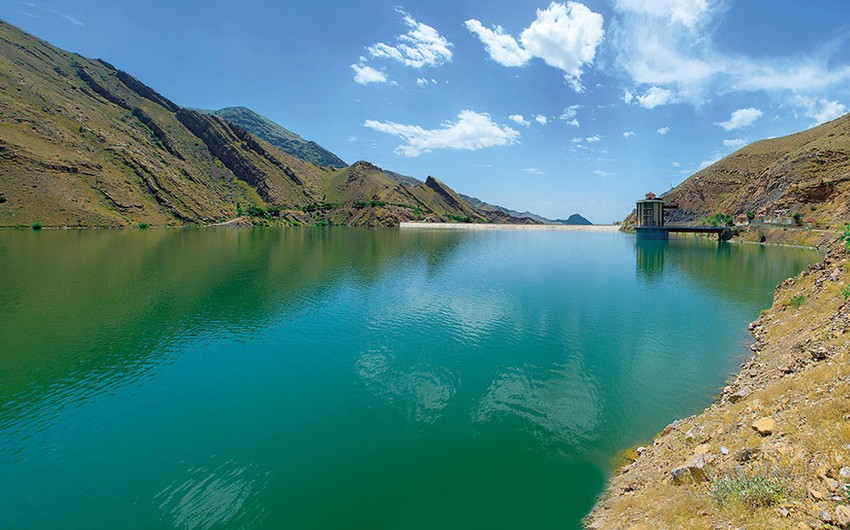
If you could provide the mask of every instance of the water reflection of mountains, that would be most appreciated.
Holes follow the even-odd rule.
[[[788,276],[798,270],[800,262],[811,261],[816,251],[808,249],[730,243],[691,237],[673,238],[667,240],[635,240],[636,270],[638,277],[648,284],[653,285],[663,281],[669,274],[682,274],[691,281],[710,291],[714,291],[742,302],[761,301],[764,292],[772,290],[775,286],[775,278]]]
[[[44,232],[6,232],[0,240],[0,317],[9,331],[0,342],[0,425],[5,424],[16,409],[30,409],[38,399],[78,394],[81,386],[95,392],[107,381],[110,388],[136,378],[157,364],[167,352],[161,348],[177,338],[213,337],[223,333],[251,337],[270,323],[316,301],[346,282],[359,289],[377,283],[389,266],[404,260],[424,260],[427,271],[435,274],[465,237],[463,233],[442,234],[388,230],[306,228],[302,229],[98,231]]]

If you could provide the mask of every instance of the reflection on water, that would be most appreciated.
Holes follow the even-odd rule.
[[[128,528],[576,528],[602,486],[610,457],[625,447],[644,441],[673,419],[694,413],[708,402],[746,352],[746,323],[771,302],[774,285],[819,257],[815,252],[722,244],[698,240],[642,241],[621,234],[302,229],[180,230],[0,232],[0,318],[6,331],[0,344],[0,519],[9,527]]]
[[[259,474],[250,466],[239,466],[232,462],[227,462],[213,469],[207,467],[191,468],[186,471],[185,476],[173,481],[154,498],[165,522],[171,527],[185,529],[206,529],[216,527],[252,527],[262,521],[265,509],[262,505],[248,506],[251,501],[265,485],[268,474]]]

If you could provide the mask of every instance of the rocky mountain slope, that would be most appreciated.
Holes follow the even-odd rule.
[[[678,204],[680,208],[669,212],[667,219],[672,222],[700,222],[714,213],[722,213],[733,216],[750,212],[771,216],[775,210],[788,210],[788,216],[799,213],[803,219],[811,218],[822,224],[832,225],[850,218],[850,113],[833,121],[793,135],[755,142],[698,172],[664,195],[665,200]],[[631,215],[626,221],[634,222]]]
[[[138,80],[102,60],[92,60],[61,50],[0,20],[0,226],[26,226],[38,222],[46,226],[117,227],[145,223],[153,226],[214,223],[245,213],[267,222],[276,218],[292,223],[386,226],[407,220],[486,222],[488,218],[435,178],[414,186],[402,186],[374,165],[363,162],[342,168],[320,167],[290,155],[229,120],[180,107]]]
[[[215,115],[239,126],[256,136],[270,143],[284,152],[314,165],[339,169],[349,166],[336,155],[314,142],[305,139],[263,116],[245,107],[229,107],[213,111],[201,111],[201,112]]]

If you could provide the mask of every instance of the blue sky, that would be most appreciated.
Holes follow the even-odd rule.
[[[49,3],[7,0],[0,7],[0,17],[56,45],[90,57],[100,57],[133,74],[180,105],[202,108],[245,105],[340,155],[345,161],[368,160],[384,168],[421,178],[433,175],[461,192],[502,205],[555,218],[579,212],[598,224],[622,219],[646,191],[663,192],[706,165],[753,141],[797,132],[850,111],[850,2],[839,0],[805,2],[781,0],[588,0],[581,2],[498,0],[446,0],[314,2],[301,0],[255,2],[185,1],[56,1]]]

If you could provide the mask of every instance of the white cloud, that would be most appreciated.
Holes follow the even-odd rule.
[[[848,112],[848,108],[837,100],[817,99],[799,96],[795,98],[794,102],[805,109],[804,113],[806,117],[812,118],[816,121],[811,126],[819,125],[826,122],[840,117]]]
[[[542,59],[545,63],[564,72],[564,77],[576,92],[582,92],[583,88],[580,82],[584,66],[592,63],[595,57],[596,51],[604,36],[603,17],[599,14],[592,11],[583,4],[570,1],[565,4],[553,2],[544,10],[537,9],[537,18],[521,33],[518,41],[497,25],[489,29],[476,19],[466,20],[466,27],[481,40],[491,58],[503,66],[513,67],[522,66],[535,57]]]
[[[828,93],[850,81],[850,68],[845,59],[833,56],[839,48],[832,43],[808,55],[750,57],[739,53],[731,54],[715,43],[714,29],[721,26],[719,16],[726,12],[730,3],[726,0],[612,0],[616,11],[605,38],[613,50],[616,64],[638,85],[651,85],[675,90],[683,101],[700,106],[711,95],[735,92],[771,91],[797,94],[809,92]],[[623,100],[630,99],[628,92]]]
[[[647,90],[644,94],[636,97],[638,104],[643,107],[648,109],[652,109],[658,106],[676,103],[680,101],[679,96],[671,90],[655,86],[653,86]]]
[[[354,80],[359,84],[364,85],[371,83],[384,83],[388,81],[387,75],[369,66],[364,65],[352,64],[351,67],[355,72]]]
[[[744,128],[750,126],[759,118],[764,114],[761,110],[754,108],[746,108],[733,111],[730,118],[727,122],[717,122],[714,124],[728,131]]]
[[[534,119],[538,124],[545,125],[548,123],[548,117],[539,114],[534,117]]]
[[[436,66],[451,61],[453,54],[451,49],[454,45],[439,34],[437,30],[432,27],[417,21],[409,14],[401,9],[396,10],[402,15],[405,23],[409,29],[407,33],[396,37],[398,44],[393,46],[380,42],[368,47],[367,50],[373,58],[388,58],[402,63],[407,66],[419,69],[425,66]]]
[[[699,168],[700,170],[705,168],[721,160],[725,156],[721,153],[716,153],[709,159],[705,160],[700,163]]]
[[[608,177],[616,175],[615,173],[596,169],[593,173],[598,176],[603,177]]]
[[[601,137],[597,135],[596,135],[589,137],[585,138],[585,141],[588,143],[595,143],[601,141]]]
[[[677,168],[681,167],[681,164],[679,162],[675,161],[671,163],[672,167],[676,167]]]
[[[618,9],[667,19],[671,23],[679,23],[692,30],[707,12],[709,7],[707,0],[616,0],[615,5]]]
[[[542,175],[543,171],[537,168],[526,168],[522,170],[522,171],[527,174],[534,175]]]
[[[517,67],[525,65],[532,57],[530,53],[521,47],[514,37],[506,33],[502,27],[498,25],[494,25],[492,29],[485,28],[479,20],[471,19],[465,22],[467,29],[477,35],[484,45],[486,50],[492,59],[503,66],[510,67]]]
[[[571,141],[572,143],[577,144],[584,142],[584,138],[578,137],[574,137]]]
[[[531,124],[528,120],[525,119],[523,115],[519,114],[509,115],[509,119],[520,125],[527,127]]]
[[[430,85],[436,85],[437,83],[436,79],[430,78],[432,79],[424,78],[417,78],[416,82],[418,86],[423,87]]]
[[[665,126],[665,127],[660,128],[656,131],[659,135],[663,136],[668,134],[670,130],[670,128]]]
[[[627,90],[623,93],[622,99],[626,104],[630,104],[633,100],[634,99],[634,95],[631,91]]]
[[[28,6],[42,12],[56,16],[65,20],[81,28],[86,28],[85,23],[51,5],[32,2],[23,2]],[[32,14],[24,13],[22,14],[36,18],[40,18]]]
[[[364,121],[365,126],[378,131],[399,136],[407,143],[396,148],[396,153],[409,157],[415,157],[436,149],[453,149],[476,150],[488,147],[515,144],[520,136],[519,132],[507,126],[501,126],[494,122],[488,114],[475,112],[470,110],[463,110],[458,114],[456,122],[444,122],[439,129],[426,129],[420,126],[368,120]]]
[[[632,131],[626,131],[622,133],[622,135],[624,138],[628,138],[636,136],[636,133]]]
[[[745,139],[741,138],[736,138],[732,139],[723,139],[723,145],[727,147],[738,148],[743,146],[747,143]]]
[[[572,105],[566,108],[565,108],[563,113],[560,117],[560,119],[566,121],[570,125],[579,128],[580,124],[576,117],[579,109],[581,108],[581,105]]]

